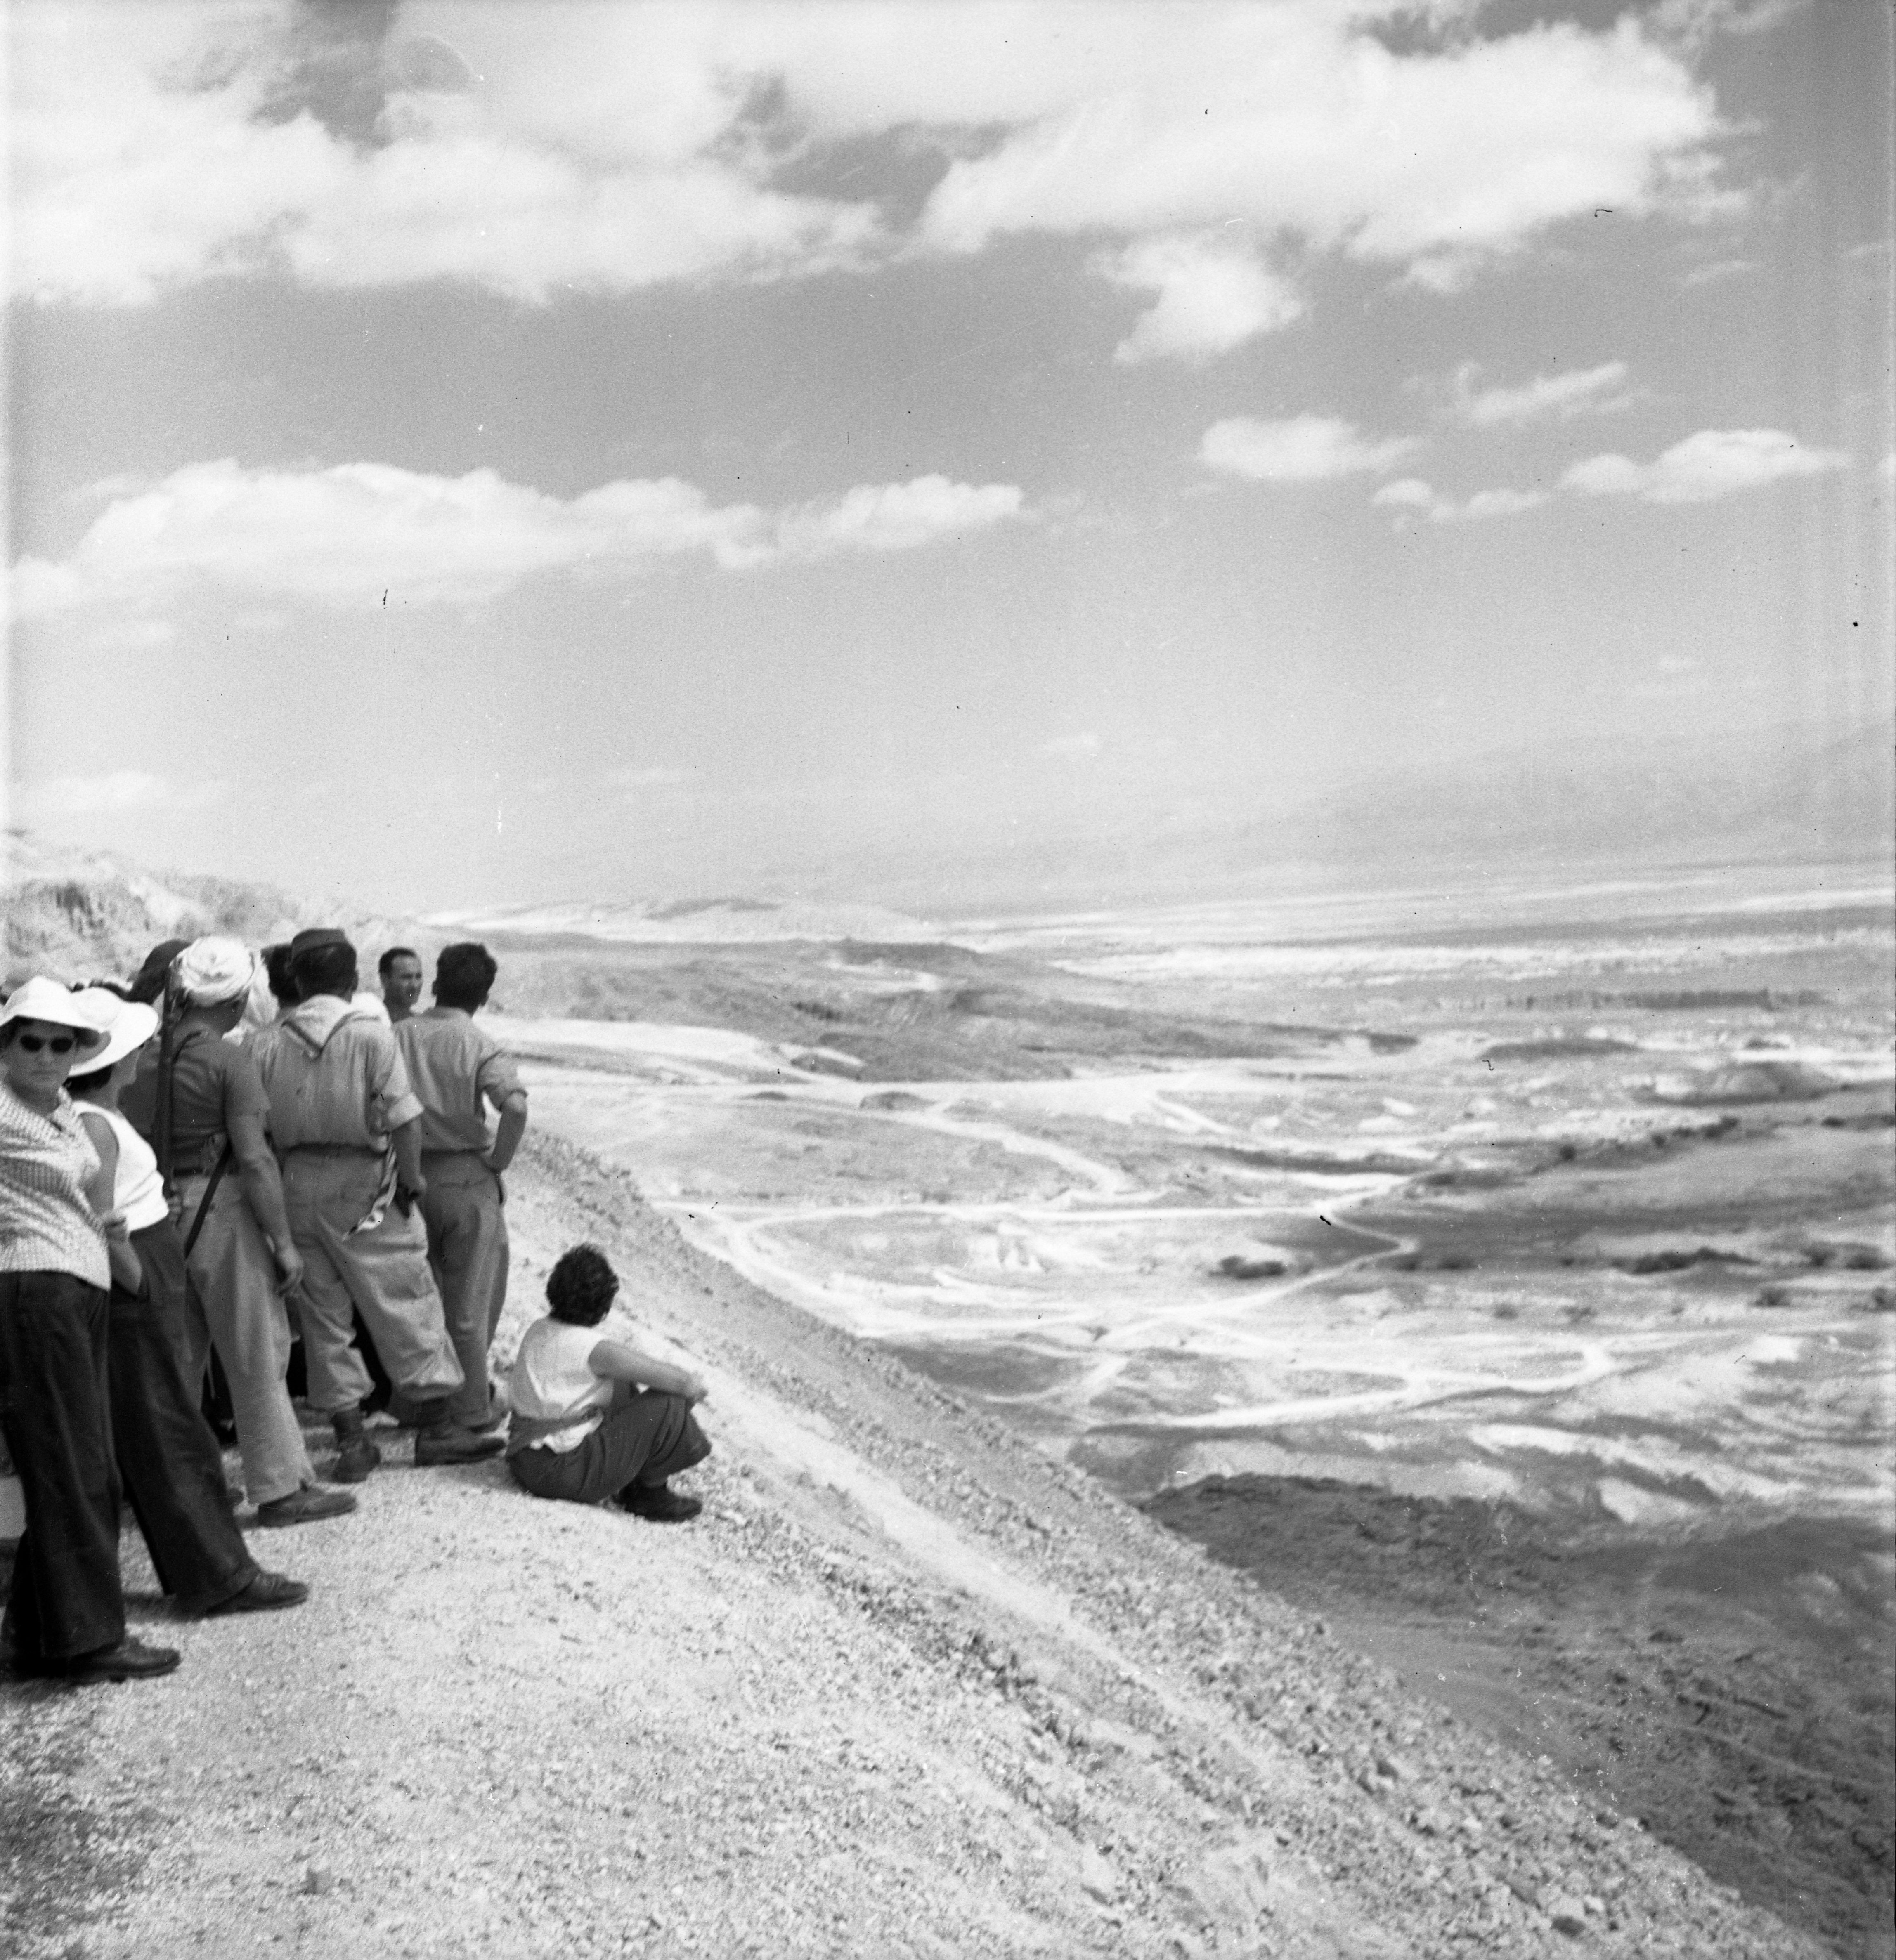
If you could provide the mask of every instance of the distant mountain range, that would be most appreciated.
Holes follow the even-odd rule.
[[[793,940],[833,941],[849,940],[887,944],[923,943],[940,940],[941,928],[878,905],[855,903],[775,902],[735,896],[650,904],[593,905],[572,903],[521,907],[493,912],[438,914],[424,922],[438,931],[540,940],[562,937],[642,944],[744,943]]]
[[[221,931],[259,945],[317,921],[344,924],[366,953],[402,940],[428,955],[446,940],[467,936],[653,945],[853,940],[894,947],[940,940],[942,916],[991,908],[1030,911],[1263,895],[1302,888],[1367,889],[1457,883],[1545,866],[1607,875],[1712,862],[1794,864],[1896,860],[1896,724],[1885,722],[1837,740],[1753,737],[1686,760],[1590,740],[1386,777],[1279,815],[1215,824],[1131,826],[995,853],[859,854],[787,898],[727,896],[674,901],[566,902],[403,919],[299,899],[276,888],[204,875],[148,873],[104,854],[53,847],[18,830],[0,837],[0,899],[5,908],[5,981],[39,969],[70,976],[132,972],[157,940]]]
[[[1585,739],[1479,766],[1413,774],[1299,812],[1291,826],[1305,854],[1345,864],[1407,858],[1592,860],[1832,858],[1889,854],[1896,836],[1896,724],[1886,724],[1823,744],[1751,739],[1719,753],[1681,760]]]
[[[1132,825],[984,853],[945,850],[937,860],[865,853],[837,867],[819,889],[869,892],[884,902],[947,911],[988,905],[1032,909],[1260,895],[1304,886],[1426,884],[1551,865],[1607,874],[1703,863],[1888,861],[1896,855],[1896,723],[1887,722],[1829,741],[1810,734],[1735,737],[1721,748],[1683,756],[1578,736],[1556,745],[1391,773],[1279,813],[1219,822]]]

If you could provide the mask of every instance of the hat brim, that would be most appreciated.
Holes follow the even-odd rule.
[[[97,1052],[84,1053],[75,1066],[75,1073],[94,1074],[114,1066],[119,1061],[143,1048],[158,1031],[160,1022],[155,1009],[140,1003],[125,1002],[118,1004],[118,1011],[106,1033],[104,1046]]]
[[[110,1023],[97,1006],[55,982],[36,975],[16,988],[0,1010],[0,1026],[32,1020],[70,1027],[90,1042],[104,1037]]]

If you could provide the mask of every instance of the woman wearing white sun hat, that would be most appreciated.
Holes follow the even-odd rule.
[[[126,1636],[119,1567],[119,1487],[110,1439],[107,1379],[110,1271],[105,1223],[91,1201],[102,1167],[63,1085],[75,1064],[103,1050],[107,1021],[96,1001],[81,1001],[56,982],[37,976],[14,990],[0,1010],[0,1423],[22,1484],[26,1516],[1,1637],[15,1670],[91,1682],[164,1674],[177,1665],[178,1653]]]
[[[66,1085],[102,1164],[114,1209],[122,1214],[138,1271],[135,1284],[113,1274],[109,1322],[110,1418],[116,1462],[162,1588],[188,1615],[204,1616],[292,1607],[308,1596],[305,1586],[257,1567],[231,1515],[219,1447],[199,1407],[202,1363],[193,1366],[185,1326],[186,1275],[155,1153],[116,1108],[119,1093],[136,1075],[141,1052],[158,1031],[158,1014],[148,1005],[128,1002],[118,1007],[102,1052],[88,1058]]]

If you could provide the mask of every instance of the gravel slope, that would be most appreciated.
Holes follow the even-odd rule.
[[[20,1684],[0,1692],[0,1955],[71,1956],[699,1954],[1398,1956],[1680,1953],[1780,1960],[1823,1951],[1528,1763],[1474,1736],[1261,1591],[885,1357],[772,1299],[687,1247],[616,1172],[541,1137],[512,1181],[518,1277],[499,1347],[510,1352],[553,1255],[583,1236],[611,1252],[642,1332],[694,1355],[712,1383],[704,1519],[677,1529],[524,1498],[496,1465],[416,1474],[393,1451],[353,1519],[257,1538],[258,1552],[317,1589],[298,1612],[203,1626],[173,1622],[131,1538],[126,1558],[139,1630],[182,1646],[185,1666],[167,1682],[79,1692]]]

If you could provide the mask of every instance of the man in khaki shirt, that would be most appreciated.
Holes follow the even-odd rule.
[[[487,1001],[498,969],[483,946],[467,942],[445,947],[438,959],[432,1009],[399,1022],[394,1037],[422,1108],[421,1151],[427,1190],[421,1202],[431,1260],[442,1297],[446,1325],[466,1379],[450,1406],[456,1421],[472,1429],[496,1427],[502,1415],[491,1409],[486,1356],[505,1303],[510,1255],[500,1175],[510,1163],[527,1124],[527,1096],[513,1063],[472,1019]],[[498,1131],[489,1135],[487,1108],[498,1114]]]
[[[334,1475],[338,1481],[362,1481],[381,1459],[365,1433],[362,1403],[371,1382],[352,1338],[353,1312],[359,1311],[385,1366],[414,1416],[417,1465],[469,1462],[498,1453],[500,1438],[473,1434],[453,1421],[449,1403],[465,1378],[447,1332],[416,1204],[426,1192],[419,1146],[422,1106],[413,1093],[390,1029],[352,1004],[358,983],[355,950],[339,930],[318,928],[298,934],[292,943],[291,975],[301,998],[297,1005],[252,1042],[269,1103],[271,1138],[282,1160],[284,1197],[292,1234],[304,1261],[302,1322],[311,1405],[330,1415],[341,1449]]]

